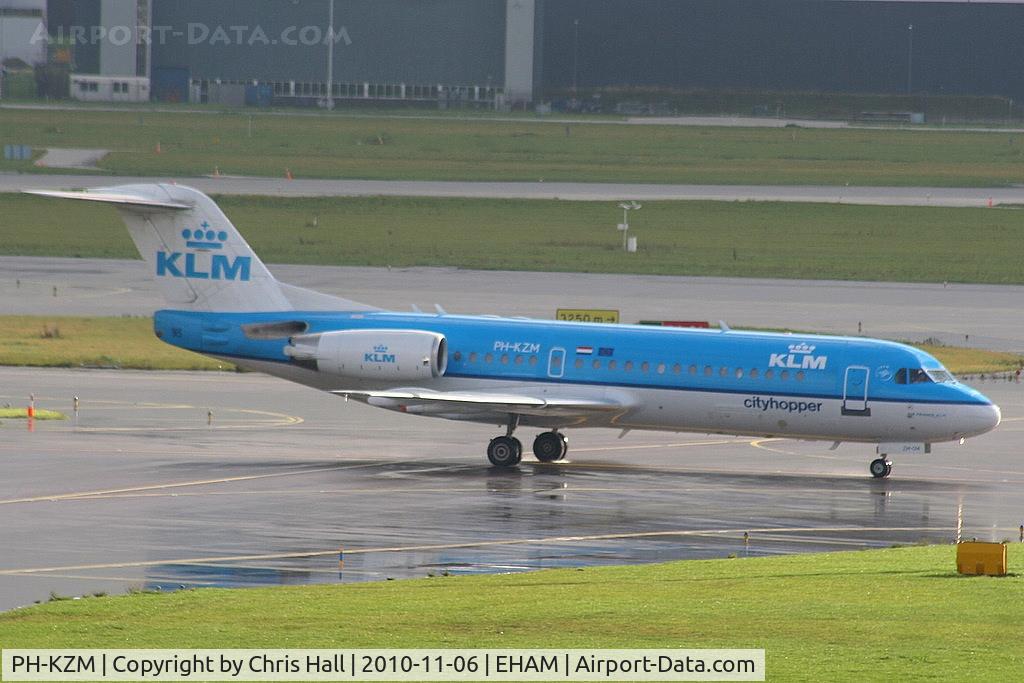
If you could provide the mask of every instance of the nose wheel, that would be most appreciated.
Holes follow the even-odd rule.
[[[870,464],[869,469],[873,477],[879,479],[888,477],[892,471],[892,463],[883,458],[874,459]]]
[[[533,451],[536,458],[541,462],[547,463],[554,462],[564,459],[568,451],[568,440],[566,436],[553,431],[540,434],[536,438],[533,445]]]

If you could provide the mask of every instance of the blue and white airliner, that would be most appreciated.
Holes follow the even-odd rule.
[[[164,342],[384,409],[416,415],[497,425],[504,431],[488,443],[487,456],[495,467],[518,466],[524,450],[515,433],[521,428],[540,429],[531,449],[539,462],[554,462],[567,457],[566,430],[592,427],[740,435],[875,444],[870,473],[879,479],[891,474],[890,454],[929,454],[932,443],[963,440],[993,430],[1001,420],[1000,409],[979,392],[959,382],[931,355],[906,345],[867,338],[713,330],[659,328],[458,315],[392,312],[277,282],[212,199],[194,189],[171,184],[145,184],[75,192],[38,191],[33,194],[116,205],[170,308],[155,312],[155,333]]]

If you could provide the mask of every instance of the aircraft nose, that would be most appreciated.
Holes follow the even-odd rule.
[[[990,409],[989,416],[989,422],[986,431],[990,431],[1000,424],[1001,420],[1001,410],[996,404],[991,404],[987,407]]]
[[[975,435],[983,434],[993,430],[1001,421],[1001,410],[997,405],[990,403],[986,405],[978,406],[972,411],[971,424],[971,433]]]

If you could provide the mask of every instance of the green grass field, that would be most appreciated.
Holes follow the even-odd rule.
[[[388,266],[451,266],[482,269],[637,273],[675,275],[1017,284],[1024,282],[1024,267],[1018,253],[1024,240],[1024,214],[1014,209],[965,209],[776,203],[648,202],[632,221],[640,246],[639,254],[624,254],[615,226],[622,218],[614,203],[513,200],[406,198],[299,198],[221,197],[219,203],[264,261],[271,263]],[[114,209],[19,195],[0,195],[0,255],[139,258]]]
[[[79,147],[112,149],[101,167],[118,174],[164,176],[209,174],[217,167],[225,174],[284,176],[286,168],[301,177],[392,179],[645,182],[668,183],[1000,186],[1024,182],[1024,136],[1000,132],[984,133],[943,131],[707,128],[547,123],[472,120],[254,114],[253,137],[249,137],[249,113],[190,114],[182,113],[0,110],[1,141],[43,147]],[[30,162],[0,162],[0,170],[32,171]],[[159,142],[163,153],[154,153]]]
[[[156,338],[152,331],[152,321],[148,318],[102,318],[23,316],[0,316],[0,365],[39,367],[113,367],[125,369],[164,370],[235,370],[234,366],[169,346]],[[1024,363],[1024,358],[1010,353],[948,347],[920,347],[936,356],[954,373],[967,375],[1012,372]]]
[[[0,420],[9,419],[28,419],[27,408],[0,408]],[[37,409],[34,412],[34,419],[43,421],[60,420],[67,420],[67,415],[56,411]]]
[[[232,366],[164,344],[154,336],[151,318],[97,318],[63,317],[0,316],[0,365],[44,367],[115,367],[124,369],[167,370],[232,370]]]
[[[0,615],[0,643],[9,648],[264,648],[411,647],[574,648],[765,648],[768,680],[1017,680],[1024,664],[1019,642],[1024,578],[958,577],[953,545],[812,555],[683,562],[648,566],[554,570],[518,575],[443,578],[360,584],[239,590],[209,590],[62,601]],[[1009,552],[1011,570],[1023,559],[1017,544]]]

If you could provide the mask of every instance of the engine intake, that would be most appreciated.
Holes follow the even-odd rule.
[[[416,330],[343,330],[292,337],[284,353],[299,363],[308,364],[321,372],[359,379],[415,380],[436,378],[444,375],[447,367],[447,343],[443,334]]]

